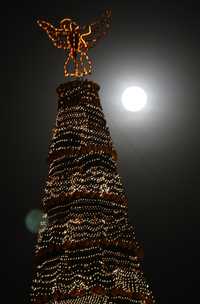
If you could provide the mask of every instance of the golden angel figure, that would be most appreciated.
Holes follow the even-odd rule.
[[[89,49],[95,46],[99,39],[107,33],[110,27],[111,21],[111,10],[106,10],[99,19],[92,23],[81,27],[75,22],[71,19],[65,18],[59,22],[59,27],[55,27],[47,21],[37,20],[38,25],[46,32],[53,43],[54,46],[58,48],[63,48],[67,53],[67,58],[64,64],[64,76],[81,77],[85,75],[91,74],[92,68],[92,64],[89,58],[87,53]]]

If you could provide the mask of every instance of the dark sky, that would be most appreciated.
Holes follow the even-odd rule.
[[[197,268],[200,250],[199,239],[199,214],[200,180],[199,176],[200,162],[199,158],[200,146],[199,138],[200,118],[200,8],[197,1],[75,1],[28,1],[12,3],[7,1],[1,9],[1,86],[1,183],[2,187],[1,204],[1,220],[2,254],[1,267],[2,289],[8,299],[8,303],[29,303],[28,297],[32,276],[32,265],[35,236],[26,229],[24,222],[25,216],[31,209],[39,208],[41,195],[47,173],[46,160],[51,129],[55,121],[57,102],[56,87],[65,81],[63,74],[64,52],[53,47],[47,37],[36,25],[36,20],[40,17],[55,23],[65,17],[71,17],[82,24],[88,23],[97,17],[108,7],[112,9],[113,19],[111,32],[89,53],[94,62],[94,72],[89,78],[99,83],[101,87],[100,96],[106,119],[119,156],[119,170],[123,179],[129,200],[129,216],[131,223],[135,225],[137,237],[144,246],[145,254],[143,266],[147,278],[152,287],[157,303],[164,304],[198,302],[199,274]],[[136,114],[125,111],[121,105],[121,93],[128,85],[139,85],[145,89],[149,97],[147,110]]]

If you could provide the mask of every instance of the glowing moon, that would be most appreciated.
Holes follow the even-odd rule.
[[[145,106],[147,102],[147,96],[145,92],[142,88],[135,86],[131,86],[133,87],[129,87],[123,92],[122,97],[122,103],[126,110],[136,112],[142,110]]]

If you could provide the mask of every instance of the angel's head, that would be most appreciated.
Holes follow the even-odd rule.
[[[68,18],[66,18],[60,21],[60,28],[64,30],[65,31],[75,31],[79,29],[79,27],[76,22],[75,22]]]

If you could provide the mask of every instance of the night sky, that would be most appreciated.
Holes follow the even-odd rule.
[[[6,303],[28,303],[33,267],[33,254],[36,236],[27,230],[24,219],[31,209],[40,208],[41,196],[47,174],[47,165],[46,160],[51,131],[56,119],[57,100],[56,87],[67,80],[63,76],[64,51],[54,48],[46,34],[35,24],[38,18],[47,20],[55,24],[65,17],[70,17],[82,25],[96,19],[107,7],[112,9],[112,26],[110,31],[89,54],[94,62],[93,74],[87,78],[97,82],[101,87],[99,94],[104,112],[119,158],[118,167],[124,183],[129,202],[129,220],[135,227],[137,238],[143,246],[145,253],[143,264],[145,275],[152,289],[158,304],[198,303],[199,274],[197,268],[200,253],[199,234],[200,161],[199,157],[200,147],[199,134],[200,124],[200,8],[197,1],[83,1],[27,1],[5,2],[1,12],[1,115],[1,183],[2,187],[1,202],[1,258],[2,297],[7,296]],[[136,113],[126,111],[121,104],[121,94],[128,85],[137,85],[142,87],[148,95],[148,105],[143,111]]]

